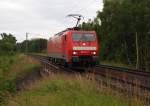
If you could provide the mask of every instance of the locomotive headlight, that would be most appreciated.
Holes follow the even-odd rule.
[[[95,53],[97,52],[92,52],[93,55],[97,54]]]
[[[74,55],[78,53],[74,51],[73,53]]]

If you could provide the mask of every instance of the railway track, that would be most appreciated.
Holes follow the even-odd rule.
[[[101,82],[106,85],[118,90],[118,88],[121,92],[125,92],[131,95],[131,96],[135,96],[135,95],[143,100],[144,100],[149,103],[150,103],[150,72],[146,72],[138,70],[130,69],[126,68],[116,67],[105,65],[100,65],[94,68],[87,68],[86,71],[87,69],[89,73],[94,75],[94,79],[95,79],[99,82]],[[63,66],[59,65],[55,65],[49,62],[48,58],[47,56],[31,54],[27,54],[30,56],[38,60],[44,65],[45,69],[44,69],[46,73],[49,73],[49,70],[53,70],[55,72],[61,72],[72,73],[76,73],[76,71],[75,69],[65,68]]]
[[[45,70],[44,68],[45,72],[51,72],[49,71],[58,72],[62,72],[60,71],[64,72],[71,73],[76,73],[76,71],[72,69],[66,68],[58,64],[55,64],[55,65],[50,62],[48,57],[47,56],[39,55],[35,54],[37,55],[33,54],[26,54],[29,56],[35,59],[36,59],[42,63],[42,65],[44,65]]]
[[[125,82],[132,85],[136,85],[139,84],[139,86],[143,89],[145,89],[150,90],[150,72],[146,72],[132,69],[117,67],[109,66],[105,65],[101,65],[97,67],[96,66],[95,71],[96,69],[95,74],[106,75],[112,78],[113,79],[119,80],[120,81]]]
[[[103,82],[106,86],[110,86],[112,88],[116,90],[120,90],[121,92],[125,93],[130,96],[135,96],[140,99],[141,99],[146,103],[150,104],[150,72],[146,72],[138,70],[131,69],[119,67],[115,67],[106,65],[102,65],[95,67],[94,71],[90,71],[95,75],[95,77],[98,82]]]

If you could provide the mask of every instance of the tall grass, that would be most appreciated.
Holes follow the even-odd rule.
[[[68,75],[64,74],[58,75],[60,74],[54,74],[49,77],[39,81],[35,82],[28,91],[26,91],[22,92],[13,98],[10,99],[8,104],[6,105],[11,106],[130,106],[131,104],[130,100],[126,99],[128,98],[123,98],[123,96],[118,94],[119,93],[112,93],[112,90],[105,88],[99,87],[99,86],[95,81],[89,80],[79,75]]]
[[[14,64],[16,62],[16,58],[13,56],[8,56],[2,55],[4,56],[0,56],[0,103],[4,102],[6,98],[6,95],[8,95],[8,92],[15,92],[15,86],[13,82],[13,78],[7,78],[7,73],[9,73],[9,69],[13,63]]]
[[[12,62],[4,62],[7,63],[8,68],[0,68],[2,73],[0,81],[0,105],[13,106],[143,106],[143,104],[136,98],[131,99],[126,97],[125,97],[117,92],[114,91],[110,88],[97,83],[93,80],[88,80],[84,77],[80,75],[54,74],[53,74],[46,78],[40,80],[33,83],[28,90],[29,91],[24,91],[20,92],[16,95],[12,95],[16,92],[15,85],[15,81],[22,78],[28,74],[30,72],[40,66],[39,63],[23,55],[19,55],[15,57],[11,57],[13,58]],[[10,61],[8,57],[4,57]]]
[[[28,58],[24,55],[20,54],[22,55],[14,55],[10,56],[6,55],[0,56],[0,105],[4,105],[2,104],[8,101],[7,100],[10,96],[15,94],[16,92],[16,80],[20,80],[19,79],[24,77],[27,73],[37,67],[39,67],[39,66],[38,62],[32,60]]]

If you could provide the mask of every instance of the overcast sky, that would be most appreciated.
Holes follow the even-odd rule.
[[[89,19],[89,18],[93,19],[96,15],[96,11],[101,10],[102,10],[103,6],[102,0],[0,0],[0,33],[5,32],[14,34],[18,41],[19,42],[25,40],[25,33],[27,32],[31,33],[29,35],[29,39],[39,37],[47,38],[47,39],[52,36],[56,33],[67,28],[68,27],[72,27],[74,26],[76,21],[72,18],[68,18],[65,16],[71,13],[76,13],[81,14],[85,17],[83,21],[85,21]]]

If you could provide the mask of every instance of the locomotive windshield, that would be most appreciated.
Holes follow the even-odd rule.
[[[94,35],[95,34],[80,34],[74,33],[73,36],[73,41],[80,41],[84,42],[91,41],[95,41],[96,39]]]

